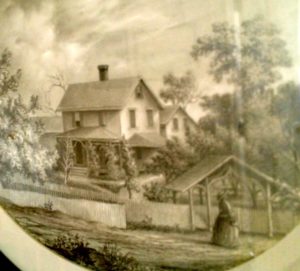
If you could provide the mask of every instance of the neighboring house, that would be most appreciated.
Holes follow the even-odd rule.
[[[58,111],[62,112],[63,125],[64,133],[60,134],[59,138],[71,138],[72,140],[75,152],[75,165],[78,167],[88,168],[92,159],[89,155],[88,146],[92,143],[99,155],[102,168],[105,172],[105,157],[101,157],[101,146],[109,143],[115,146],[118,152],[122,138],[126,139],[135,151],[138,164],[139,166],[158,148],[165,145],[165,138],[160,135],[160,112],[163,108],[160,102],[153,93],[142,78],[137,77],[116,79],[108,80],[108,65],[98,65],[99,75],[99,81],[74,84],[70,84],[58,107]]]
[[[167,106],[161,111],[160,120],[160,134],[168,139],[173,139],[178,140],[179,143],[183,144],[187,144],[187,134],[191,132],[195,132],[197,129],[197,124],[187,113],[183,108],[177,105],[173,105],[171,106]]]
[[[42,145],[46,147],[50,150],[56,150],[57,138],[57,136],[63,132],[63,128],[62,117],[60,116],[33,116],[35,117],[31,117],[31,121],[38,122],[42,123],[44,131],[40,137],[40,141]]]

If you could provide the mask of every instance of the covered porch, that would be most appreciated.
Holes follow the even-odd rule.
[[[107,164],[108,160],[107,155],[108,150],[115,154],[116,158],[116,165],[122,166],[121,147],[121,139],[108,130],[102,127],[81,127],[76,129],[62,133],[57,138],[58,141],[71,141],[70,147],[73,154],[73,167],[71,171],[76,175],[84,175],[88,176],[99,177],[107,174]]]

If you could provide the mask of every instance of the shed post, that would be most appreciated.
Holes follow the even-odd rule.
[[[191,187],[188,191],[189,197],[189,202],[190,218],[190,229],[193,230],[194,230],[194,213],[193,198],[193,190]]]
[[[203,204],[203,191],[202,187],[199,187],[199,201],[202,206]]]
[[[173,203],[176,204],[177,202],[177,192],[175,191],[172,192]]]
[[[208,179],[206,177],[205,182],[206,198],[207,212],[207,216],[208,230],[211,231],[212,231],[212,224],[211,207],[211,197],[209,187]]]
[[[267,201],[267,206],[268,222],[268,235],[271,239],[273,236],[273,226],[272,213],[272,209],[271,192],[271,187],[269,183],[268,182],[266,187]]]

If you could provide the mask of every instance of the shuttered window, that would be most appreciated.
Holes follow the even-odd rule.
[[[136,111],[134,109],[130,109],[129,112],[130,128],[136,128]]]

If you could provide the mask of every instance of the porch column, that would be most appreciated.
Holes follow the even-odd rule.
[[[118,149],[119,155],[118,153],[119,157],[119,165],[121,169],[123,165],[123,161],[121,153],[121,143],[120,142],[116,143],[118,144]]]
[[[190,218],[190,229],[193,230],[194,230],[194,213],[193,198],[193,190],[191,187],[188,191],[189,197],[189,202]]]
[[[268,182],[266,187],[267,201],[267,208],[268,226],[268,234],[269,238],[272,238],[273,236],[273,227],[272,210],[272,206],[271,191],[271,187],[269,183]]]
[[[89,168],[90,164],[90,147],[89,149],[90,145],[91,143],[92,145],[91,141],[87,141],[85,144],[86,154],[87,164],[87,168]]]
[[[205,179],[205,183],[206,197],[207,216],[208,230],[211,231],[212,231],[212,223],[211,206],[211,197],[209,187],[208,179]]]

